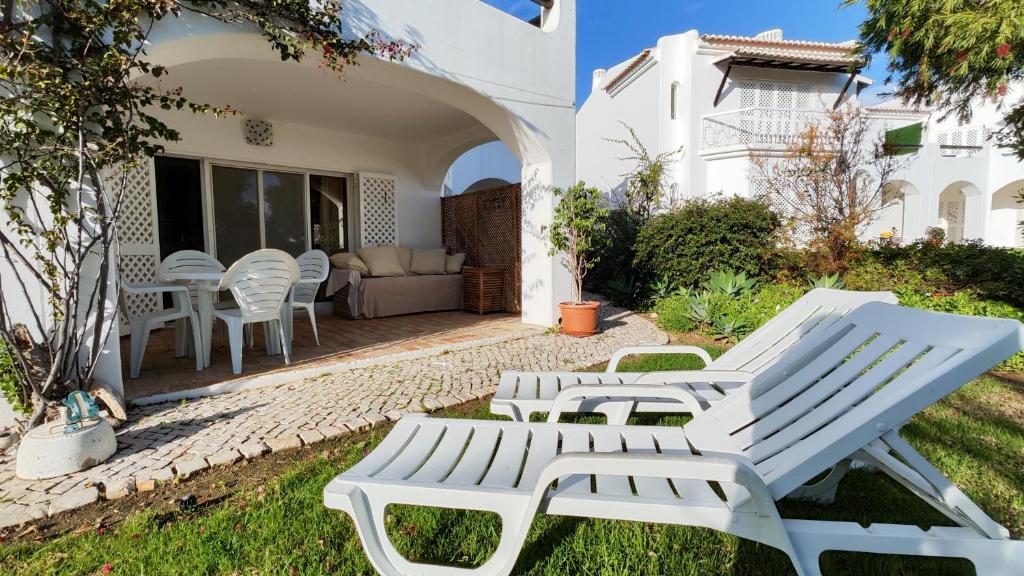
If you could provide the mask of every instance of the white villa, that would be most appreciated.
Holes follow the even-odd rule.
[[[557,304],[569,295],[569,274],[549,251],[543,231],[550,223],[555,203],[552,190],[574,182],[576,0],[534,0],[539,17],[529,22],[476,0],[352,0],[344,3],[349,32],[360,34],[373,30],[417,46],[413,55],[401,63],[364,57],[341,78],[320,68],[314,56],[301,63],[283,62],[271,45],[255,31],[204,19],[189,12],[162,20],[149,36],[148,61],[167,67],[166,82],[182,87],[192,101],[231,106],[243,114],[220,119],[183,112],[157,112],[183,136],[132,177],[120,242],[120,270],[127,282],[151,282],[161,260],[177,250],[203,250],[227,265],[255,249],[277,248],[295,255],[320,246],[329,254],[385,244],[427,249],[442,248],[441,203],[445,178],[453,162],[467,151],[487,142],[501,141],[522,167],[513,180],[522,182],[521,241],[522,322],[550,326],[558,320]],[[122,381],[122,355],[115,330],[96,376],[118,389]],[[0,273],[8,277],[16,263],[1,259]],[[8,294],[8,304],[17,316],[16,296]]]
[[[612,67],[594,71],[592,92],[577,114],[577,178],[615,194],[622,187],[631,163],[620,160],[625,152],[621,145],[607,141],[627,136],[621,122],[633,127],[652,156],[682,148],[684,152],[668,173],[674,193],[681,199],[719,193],[749,197],[756,193],[756,179],[751,177],[751,155],[780,153],[798,130],[828,107],[860,103],[859,94],[873,82],[860,74],[861,63],[848,53],[853,42],[827,43],[784,39],[782,30],[772,30],[750,37],[703,34],[694,30],[659,39],[656,46]],[[1024,240],[1015,223],[1024,219],[1024,209],[1013,200],[1024,187],[1024,166],[1007,152],[991,145],[984,136],[1001,118],[994,104],[980,103],[970,124],[962,127],[953,119],[942,120],[939,114],[890,102],[868,107],[882,131],[923,123],[921,146],[890,192],[900,198],[865,235],[876,238],[881,231],[894,229],[905,242],[922,237],[929,226],[944,227],[950,240],[978,239],[996,246],[1023,247]]]

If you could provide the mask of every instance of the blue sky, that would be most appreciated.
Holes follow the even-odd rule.
[[[578,0],[577,105],[581,105],[589,91],[592,69],[606,68],[624,60],[655,44],[660,37],[696,29],[702,33],[750,35],[772,28],[783,28],[787,39],[830,41],[843,41],[856,38],[858,26],[866,14],[862,5],[843,9],[839,0]],[[522,17],[537,15],[537,7],[529,0],[483,0],[485,2]],[[868,92],[874,95],[886,89],[881,86],[886,74],[884,56],[875,58],[865,74],[877,82]]]

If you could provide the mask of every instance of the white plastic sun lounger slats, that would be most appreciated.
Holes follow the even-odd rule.
[[[662,427],[444,420],[417,415],[404,418],[384,442],[359,465],[335,478],[324,490],[325,504],[352,516],[370,561],[385,576],[509,575],[536,513],[663,523],[711,528],[780,549],[789,557],[798,576],[820,576],[819,555],[828,550],[968,558],[980,574],[1015,574],[1024,563],[1024,541],[1008,540],[1008,533],[896,434],[901,424],[1024,347],[1024,325],[1014,320],[954,316],[871,302],[837,321],[746,386],[696,416],[684,427]],[[870,462],[959,525],[925,530],[912,526],[782,519],[774,503],[830,468],[844,469],[852,457]],[[496,512],[501,518],[502,535],[492,558],[474,570],[412,563],[400,555],[387,538],[386,509],[392,503]],[[435,457],[455,469],[445,482],[434,483],[390,478],[392,470],[433,471]],[[469,446],[443,440],[457,428],[473,428]],[[476,483],[489,468],[496,468],[494,485]],[[745,448],[734,436],[741,431],[755,441]],[[558,451],[551,451],[553,433],[561,439]],[[470,482],[454,484],[455,474],[464,474]],[[746,457],[745,452],[768,457],[759,462]]]
[[[784,419],[786,423],[785,427],[776,427],[773,434],[750,447],[745,453],[755,462],[762,462],[784,450],[826,424],[838,418],[868,396],[876,387],[887,385],[886,381],[923,352],[924,346],[917,343],[908,343],[878,362],[859,378],[834,394],[826,401]],[[766,435],[774,427],[766,425]],[[776,412],[790,409],[788,404]],[[794,402],[803,399],[798,397]]]
[[[560,389],[560,379],[555,375],[546,373],[539,375],[539,390],[538,397],[546,397],[556,395]]]
[[[412,441],[391,462],[374,475],[381,478],[404,480],[410,477],[420,469],[427,457],[431,455],[441,438],[445,433],[446,429],[441,427],[428,429],[416,434]]]
[[[816,288],[781,312],[737,345],[706,365],[703,370],[655,372],[643,374],[615,373],[619,359],[628,354],[643,353],[689,353],[701,355],[706,363],[709,358],[704,350],[691,346],[639,347],[620,350],[612,357],[607,374],[505,372],[490,406],[491,413],[507,416],[518,421],[528,421],[534,412],[551,412],[558,398],[558,408],[563,412],[591,412],[605,414],[609,423],[623,424],[630,413],[690,413],[696,405],[675,399],[628,396],[617,393],[613,396],[591,396],[573,399],[565,398],[566,388],[578,384],[642,385],[661,384],[677,386],[689,391],[703,404],[713,404],[729,394],[741,390],[750,379],[786,360],[796,348],[808,346],[853,310],[868,302],[897,302],[895,295],[889,292],[857,292]],[[701,372],[721,375],[724,371],[746,375],[740,383],[719,377],[699,376]],[[550,377],[558,380],[557,386],[544,386]],[[712,386],[704,388],[712,377],[711,383],[725,391],[724,396]]]
[[[349,471],[352,475],[363,476],[372,476],[392,461],[412,438],[419,424],[412,420],[402,420],[397,423],[394,428],[376,448]]]
[[[505,430],[501,437],[498,447],[491,464],[484,478],[481,482],[481,486],[491,486],[507,488],[513,487],[518,479],[524,462],[529,438],[529,430],[525,428]]]
[[[752,417],[759,416],[768,410],[778,406],[809,388],[812,384],[837,367],[848,357],[864,345],[875,334],[869,329],[855,327],[843,334],[829,349],[830,354],[821,354],[812,358],[791,374],[783,367],[778,370],[769,372],[762,376],[761,381],[771,379],[784,381],[771,387],[769,391],[747,403],[719,416],[719,423],[735,434],[738,441],[743,442],[750,435],[750,431],[743,431]]]
[[[543,469],[558,452],[559,434],[556,428],[543,428],[532,432],[529,449],[519,485],[526,486],[534,485]]]
[[[677,478],[671,478],[671,482],[676,492],[685,504],[691,504],[699,506],[717,508],[725,508],[725,505],[707,482],[700,480]],[[662,454],[692,454],[691,449],[684,434],[657,434],[658,441]]]
[[[633,480],[637,495],[644,498],[671,499],[676,497],[667,479],[662,478],[635,476]],[[628,429],[621,432],[627,446],[627,450],[630,454],[651,455],[657,453],[653,435],[649,431]]]
[[[479,483],[485,473],[497,446],[498,439],[501,434],[501,430],[493,427],[475,429],[469,444],[460,460],[446,480],[445,484],[457,484],[474,485]]]
[[[896,338],[880,337],[866,345],[845,363],[841,357],[822,356],[793,376],[790,380],[751,402],[752,413],[758,415],[757,426],[749,426],[734,433],[733,438],[745,449],[756,442],[774,433],[781,427],[827,399],[851,381],[899,343]],[[853,340],[854,349],[862,345],[855,340],[860,340],[863,334],[851,333],[844,340]],[[843,345],[843,352],[850,346]]]
[[[595,480],[596,489],[598,494],[628,496],[633,494],[628,477],[619,475],[596,475]],[[593,431],[594,452],[607,453],[623,453],[623,440],[619,431],[611,429]]]
[[[562,442],[560,454],[573,453],[590,453],[590,431],[580,428],[569,428],[562,431]],[[591,492],[591,475],[574,475],[558,479],[557,493],[573,493],[578,494]]]
[[[433,453],[417,472],[410,477],[410,481],[423,482],[438,482],[444,480],[452,470],[473,432],[472,427],[449,427],[446,431]]]

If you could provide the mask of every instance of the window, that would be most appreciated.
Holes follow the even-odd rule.
[[[670,115],[672,120],[676,120],[678,116],[678,100],[679,84],[678,82],[674,82],[671,87],[670,92]]]

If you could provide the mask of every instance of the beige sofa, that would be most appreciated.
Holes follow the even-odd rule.
[[[444,255],[440,250],[418,250],[396,247],[376,247],[371,249],[361,250],[355,255],[332,255],[333,268],[327,284],[327,295],[334,298],[334,314],[351,319],[383,317],[415,313],[462,309],[462,280],[461,269],[464,257]]]

